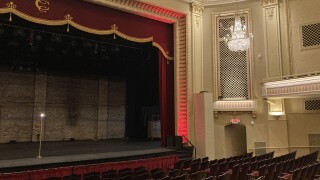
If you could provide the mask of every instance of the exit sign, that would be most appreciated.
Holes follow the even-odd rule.
[[[232,118],[230,121],[230,123],[235,124],[239,124],[240,123],[240,119],[238,118]]]

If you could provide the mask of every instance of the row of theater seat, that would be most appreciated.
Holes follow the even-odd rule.
[[[181,169],[189,175],[194,175],[192,177],[196,179],[203,179],[234,180],[243,180],[264,179],[268,180],[287,179],[294,180],[317,179],[320,177],[320,165],[317,161],[318,151],[295,159],[296,151],[279,157],[273,158],[273,152],[262,155],[253,157],[248,154],[228,158],[218,159],[212,160],[207,163],[203,160],[200,165],[198,160],[193,160],[190,166],[190,161],[178,161],[173,168],[177,169]],[[209,164],[209,167],[205,167]]]
[[[278,157],[273,157],[274,153],[273,152],[262,155],[253,157],[251,153],[247,153],[237,156],[226,158],[211,160],[207,157],[195,159],[181,160],[177,161],[168,170],[160,168],[147,169],[143,165],[135,168],[125,168],[117,170],[112,169],[101,172],[90,172],[82,174],[73,174],[64,176],[45,178],[49,180],[98,180],[102,179],[107,180],[145,180],[149,179],[170,180],[186,180],[190,179],[201,180],[265,180],[287,179],[291,180],[320,179],[320,163],[316,161],[319,152],[315,152],[295,159],[296,152],[289,153]]]

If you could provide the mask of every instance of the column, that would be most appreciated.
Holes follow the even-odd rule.
[[[202,93],[198,93],[194,94],[194,101],[195,123],[195,134],[197,153],[197,157],[208,157],[211,159],[215,159],[214,132],[214,126],[213,107],[213,103],[212,93],[204,92],[200,92]]]
[[[279,4],[278,0],[262,0],[263,13],[263,17],[265,32],[265,46],[266,58],[267,78],[274,78],[282,76],[282,65],[281,42],[279,14]],[[268,114],[269,112],[268,121],[268,147],[285,147],[283,148],[275,149],[275,156],[277,156],[288,153],[290,149],[286,149],[289,145],[288,143],[287,122],[285,114],[285,109],[283,99],[278,99],[276,100],[267,100],[271,103],[268,103]],[[283,113],[283,115],[277,116],[271,115],[271,113],[276,113],[274,112]]]
[[[192,8],[191,15],[191,68],[190,66],[192,85],[192,94],[201,92],[203,89],[203,22],[202,15],[204,8],[201,2],[195,1],[191,3],[191,10]],[[195,129],[194,116],[193,107],[190,108],[192,112],[189,112],[188,131],[189,136],[189,140],[194,143],[195,141]],[[192,102],[189,103],[192,104]]]

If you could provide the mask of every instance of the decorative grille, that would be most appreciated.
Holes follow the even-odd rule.
[[[304,48],[311,48],[320,47],[320,22],[316,23],[304,25],[301,26],[302,40],[303,49]]]
[[[227,36],[230,32],[229,27],[234,24],[235,19],[233,14],[228,16],[219,16],[216,22],[220,24],[217,25],[218,28],[217,33],[218,63],[219,96],[223,99],[249,99],[249,59],[247,51],[235,52],[229,50],[227,45],[223,38]],[[241,21],[247,25],[246,18],[247,20],[247,14],[241,14]]]
[[[310,111],[316,111],[320,110],[320,100],[306,100],[305,103],[305,110]]]

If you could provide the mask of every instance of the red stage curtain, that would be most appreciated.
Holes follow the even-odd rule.
[[[143,39],[147,39],[152,38],[146,42],[154,42],[160,45],[163,50],[163,53],[168,52],[169,56],[173,57],[173,25],[140,16],[122,11],[78,0],[48,0],[49,4],[44,4],[42,6],[50,9],[46,12],[40,12],[36,6],[39,1],[31,0],[0,0],[0,9],[4,10],[0,13],[8,13],[8,5],[11,1],[15,7],[15,11],[11,12],[15,14],[17,11],[22,13],[18,13],[22,18],[38,23],[48,25],[63,25],[67,24],[66,17],[68,14],[72,17],[71,21],[79,25],[84,27],[81,30],[96,34],[100,34],[103,30],[103,34],[112,34],[113,32],[111,26],[115,24],[118,28],[117,30],[127,36],[128,36],[140,39],[139,42]],[[132,38],[124,37],[126,39],[132,41]],[[12,22],[15,22],[14,17]],[[86,28],[92,29],[90,31]],[[111,32],[105,32],[109,30]],[[39,21],[44,20],[46,21]]]
[[[165,143],[166,137],[167,135],[174,136],[175,134],[174,107],[174,61],[170,61],[166,59],[160,51],[159,52],[159,87],[160,109],[161,131],[161,145],[165,147],[166,141]]]

